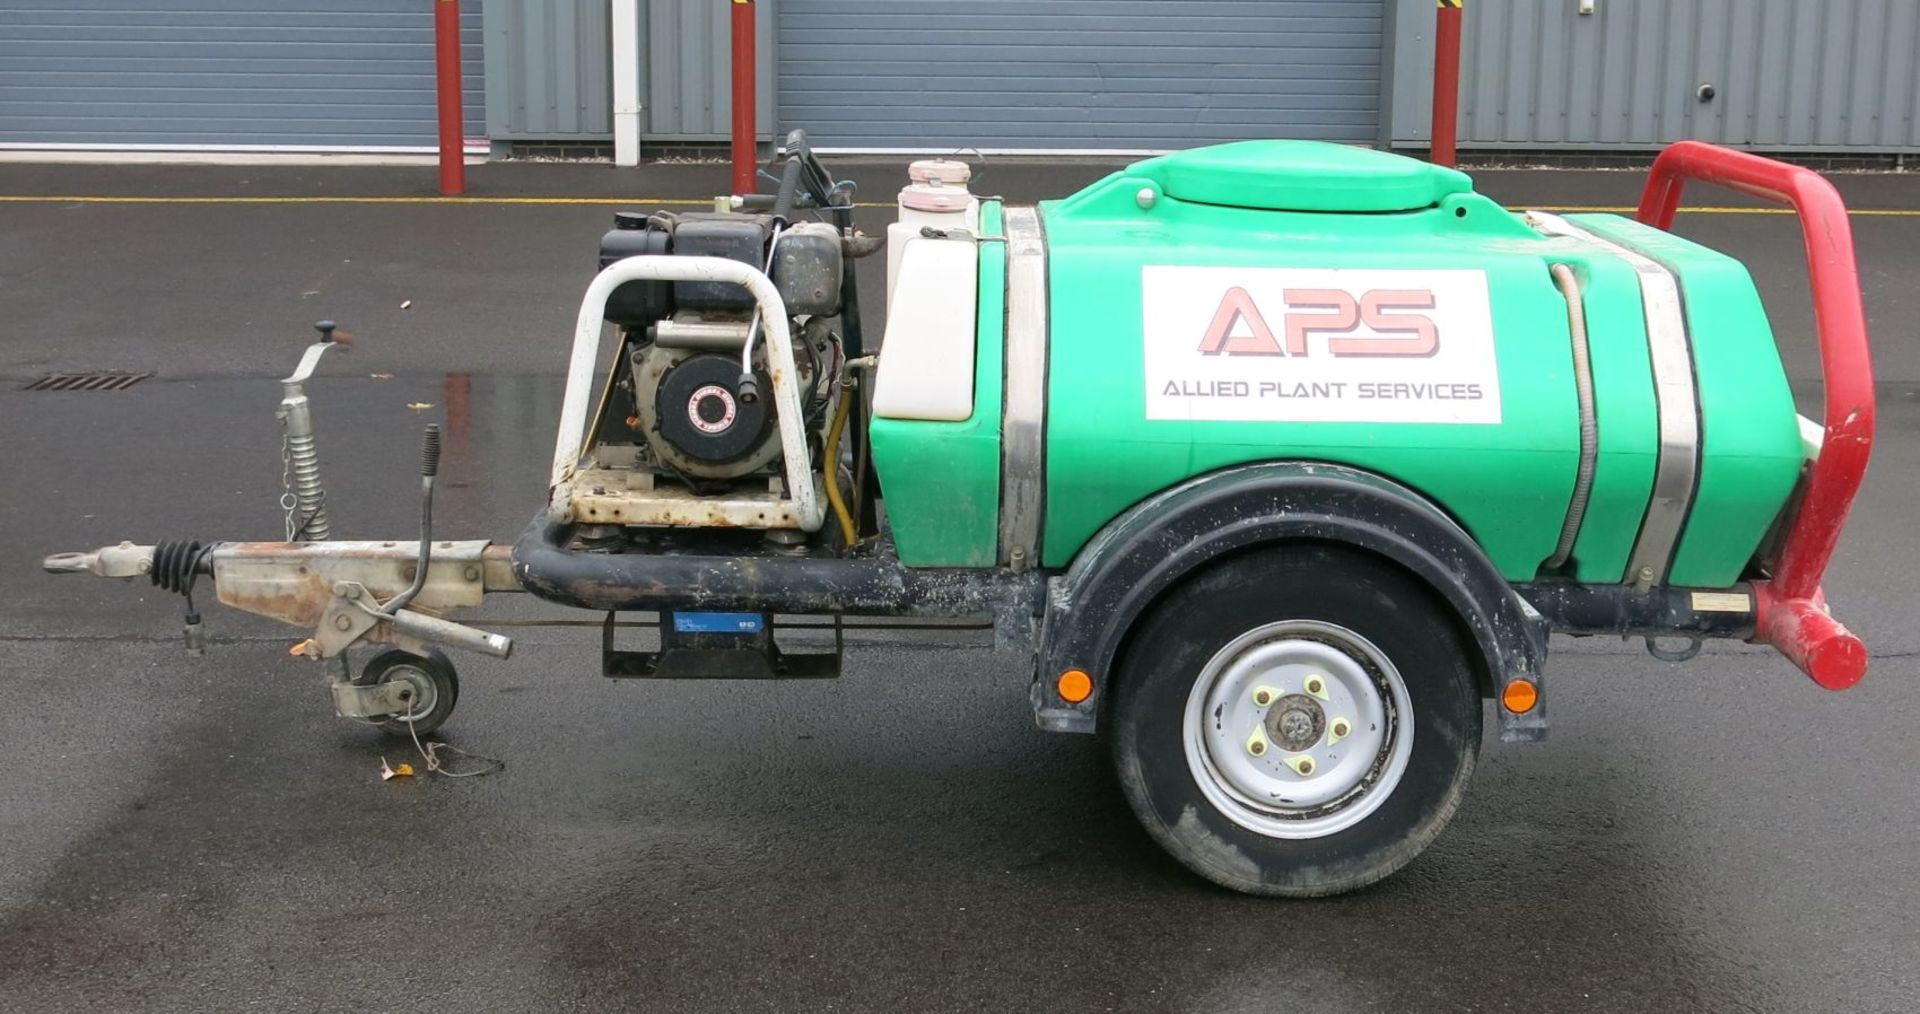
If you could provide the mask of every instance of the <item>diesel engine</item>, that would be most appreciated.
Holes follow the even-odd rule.
[[[604,397],[592,453],[599,469],[633,471],[703,496],[776,480],[781,472],[781,450],[767,351],[755,302],[746,288],[721,282],[647,280],[622,283],[606,304],[606,320],[620,329],[620,349]],[[646,214],[621,211],[600,243],[600,267],[638,255],[721,257],[751,265],[772,279],[787,309],[810,458],[818,458],[836,373],[845,356],[835,319],[841,310],[844,251],[841,232],[826,221],[785,224],[774,215],[742,213]]]

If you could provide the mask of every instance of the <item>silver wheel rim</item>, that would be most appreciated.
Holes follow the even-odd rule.
[[[1183,721],[1185,753],[1191,775],[1211,805],[1238,825],[1271,838],[1316,839],[1347,829],[1370,815],[1391,795],[1404,773],[1412,750],[1411,702],[1399,671],[1375,645],[1346,627],[1314,620],[1288,620],[1255,627],[1223,647],[1204,665],[1190,692]]]
[[[412,723],[429,715],[437,703],[437,688],[431,674],[418,666],[410,664],[401,664],[388,669],[384,681],[402,680],[408,683],[413,691],[413,696],[406,711],[391,715],[387,720]]]

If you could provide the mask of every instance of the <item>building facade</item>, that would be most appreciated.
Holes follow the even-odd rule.
[[[425,0],[0,0],[0,148],[278,151],[432,151],[436,139],[433,10]],[[481,42],[482,12],[475,3],[463,18],[463,61],[468,135],[484,136],[484,54]]]
[[[1305,137],[1402,148],[1426,147],[1430,114],[1433,0],[759,0],[759,107],[764,137],[800,125],[828,150],[1118,152],[1161,150],[1250,137]],[[1692,136],[1761,150],[1874,154],[1920,151],[1919,0],[1471,0],[1467,5],[1459,146],[1492,151],[1638,151]],[[432,0],[0,0],[0,147],[308,151],[427,151],[435,144]],[[463,73],[469,137],[474,145],[605,144],[613,138],[611,0],[463,0]],[[725,140],[729,100],[728,0],[639,0],[638,40],[642,145],[688,145]]]

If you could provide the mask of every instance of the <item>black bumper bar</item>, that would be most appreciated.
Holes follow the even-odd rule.
[[[997,623],[1024,618],[1028,626],[1039,613],[1044,596],[1042,576],[1035,572],[1016,574],[996,568],[910,568],[900,563],[888,544],[872,559],[787,553],[771,547],[731,545],[726,552],[673,550],[612,553],[570,550],[565,545],[570,526],[553,523],[538,515],[512,549],[514,574],[530,594],[562,605],[598,611],[731,610],[793,614],[944,617],[992,616]]]

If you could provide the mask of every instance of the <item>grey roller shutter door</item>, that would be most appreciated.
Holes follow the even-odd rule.
[[[779,6],[778,95],[781,130],[802,126],[824,146],[879,148],[959,147],[1054,149],[1160,149],[1247,138],[1284,137],[1370,142],[1380,137],[1382,0],[1042,0],[971,3],[906,3],[881,0],[781,0]]]
[[[431,148],[436,142],[432,0],[0,0],[0,146]],[[479,0],[464,0],[462,53],[467,135],[485,133]]]
[[[1528,0],[1474,0],[1466,9],[1459,141],[1462,148],[1504,149],[1651,150],[1684,137],[1769,151],[1907,152],[1920,149],[1920,1],[1914,0],[1691,0],[1605,0],[1584,16],[1575,4],[1543,4]],[[1433,14],[1431,3],[1398,19],[1399,60],[1391,104],[1394,142],[1409,147],[1428,147],[1430,130]]]

